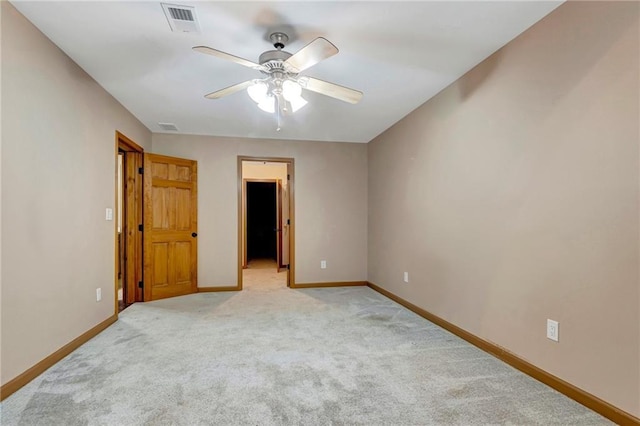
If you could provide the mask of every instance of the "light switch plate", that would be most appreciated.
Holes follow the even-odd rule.
[[[113,219],[113,209],[111,208],[106,208],[106,212],[105,219],[108,221],[112,221]]]

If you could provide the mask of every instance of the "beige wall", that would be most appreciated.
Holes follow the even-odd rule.
[[[201,287],[229,286],[237,283],[238,204],[237,167],[237,155],[264,157],[291,157],[295,159],[295,283],[349,281],[366,280],[367,208],[367,148],[365,144],[340,143],[321,143],[305,141],[284,141],[159,134],[153,134],[153,152],[198,160],[198,251],[198,280]],[[327,259],[327,269],[320,269],[320,262]]]
[[[639,215],[638,204],[639,182],[639,51],[638,2],[571,2],[564,5],[369,144],[369,280],[427,310],[479,336],[501,346],[553,374],[637,416],[640,415],[640,334],[638,260]],[[560,343],[545,338],[546,318],[560,321]],[[402,283],[402,271],[410,272],[410,284]]]
[[[150,147],[151,133],[70,59],[25,19],[7,1],[2,1],[1,33],[2,39],[2,155],[1,162],[2,184],[2,297],[1,304],[2,326],[2,365],[1,380],[3,384],[110,316],[114,314],[114,241],[115,221],[105,221],[105,208],[115,206],[115,131],[119,130],[143,146]],[[96,290],[102,288],[103,300],[96,303]]]
[[[243,178],[248,179],[281,179],[283,187],[287,185],[287,165],[284,163],[268,163],[249,161],[243,161]]]

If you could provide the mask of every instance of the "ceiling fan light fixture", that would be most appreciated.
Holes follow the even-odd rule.
[[[268,94],[267,95],[268,90],[268,86],[265,82],[257,80],[253,85],[247,87],[247,92],[253,101],[259,104],[267,100]]]
[[[302,88],[298,83],[291,80],[285,80],[282,85],[282,92],[283,96],[286,100],[290,102],[294,99],[301,98]]]
[[[293,114],[294,113],[309,103],[301,96],[299,96],[288,100],[291,106],[291,110]]]
[[[275,113],[275,97],[271,95],[265,95],[264,99],[256,105],[262,110],[268,113]]]
[[[194,51],[227,60],[263,73],[267,78],[250,80],[204,95],[208,99],[217,99],[240,91],[246,88],[248,94],[261,110],[277,116],[277,130],[281,130],[281,122],[282,116],[294,113],[305,106],[308,102],[302,97],[302,88],[314,92],[353,104],[358,103],[362,96],[362,92],[332,83],[305,76],[299,76],[299,73],[338,53],[337,47],[323,37],[316,38],[294,54],[282,50],[289,37],[283,32],[276,32],[269,35],[275,49],[264,52],[260,55],[258,63],[247,60],[207,46],[193,46]]]
[[[296,82],[292,80],[285,80],[282,85],[282,95],[285,100],[290,104],[290,109],[293,114],[308,103],[302,96],[302,87]]]

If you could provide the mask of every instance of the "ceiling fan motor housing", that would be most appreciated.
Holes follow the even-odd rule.
[[[280,50],[271,50],[265,52],[260,55],[259,60],[259,64],[267,68],[269,74],[276,72],[287,72],[284,66],[284,62],[293,55],[288,52]]]

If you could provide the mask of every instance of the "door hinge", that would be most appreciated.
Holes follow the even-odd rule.
[[[139,224],[138,229],[138,230],[142,232],[143,230],[143,224]]]
[[[290,180],[290,176],[291,175],[287,174],[287,180]]]
[[[142,175],[143,173],[144,175],[144,169],[145,168],[142,167],[138,168],[138,173]]]
[[[139,281],[138,283],[138,287],[141,288],[145,287],[144,286],[143,281]]]
[[[287,225],[290,225],[290,219],[287,219]]]

